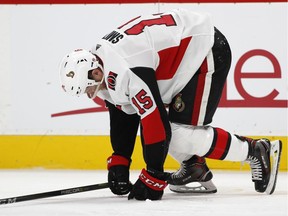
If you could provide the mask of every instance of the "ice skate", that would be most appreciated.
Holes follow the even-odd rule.
[[[265,192],[268,194],[272,194],[275,190],[280,160],[282,147],[282,141],[278,140],[270,142],[268,139],[263,139],[255,140],[243,137],[240,138],[247,140],[250,145],[248,156],[247,160],[250,164],[252,176],[252,181],[254,182],[255,190],[261,193]]]
[[[212,173],[207,166],[206,163],[205,159],[194,155],[193,157],[186,161],[184,161],[181,165],[180,169],[172,174],[170,179],[168,181],[169,185],[169,189],[174,192],[181,193],[216,193],[217,189],[213,183],[211,179],[212,179],[213,175]],[[194,183],[198,184],[198,186],[193,186],[189,184],[191,183],[195,184]]]

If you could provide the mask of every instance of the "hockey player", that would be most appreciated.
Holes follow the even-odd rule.
[[[107,34],[94,46],[90,52],[83,50],[77,50],[65,56],[60,67],[60,71],[62,86],[67,93],[78,96],[85,93],[91,98],[98,96],[106,101],[110,116],[110,133],[113,153],[108,159],[108,181],[112,192],[119,195],[128,194],[128,199],[147,200],[157,200],[161,199],[165,187],[170,183],[170,189],[177,192],[185,192],[195,190],[185,186],[191,182],[200,182],[208,192],[216,192],[216,188],[211,181],[212,174],[205,162],[205,158],[235,161],[250,161],[252,176],[256,191],[261,192],[274,193],[281,150],[281,142],[271,142],[266,139],[255,140],[232,134],[222,129],[209,126],[219,102],[224,84],[231,64],[231,53],[229,45],[223,34],[212,24],[210,16],[181,9],[164,13],[137,17]],[[139,122],[143,149],[143,156],[147,166],[142,170],[136,183],[132,185],[129,179],[129,169]],[[171,174],[164,172],[163,167],[168,150],[171,155],[182,164],[177,172]]]

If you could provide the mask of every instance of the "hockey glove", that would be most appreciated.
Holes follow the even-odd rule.
[[[127,194],[131,191],[132,187],[132,185],[130,181],[129,180],[129,169],[131,161],[124,157],[119,155],[111,155],[107,160],[108,177],[108,181],[109,187],[112,192],[113,193],[117,195],[123,195]]]
[[[167,185],[166,180],[167,179],[169,174],[166,175],[166,173],[153,170],[148,170],[142,169],[142,171],[138,179],[134,185],[128,197],[128,200],[135,198],[137,200],[147,200],[145,199],[154,200],[159,200],[163,197],[164,190]]]

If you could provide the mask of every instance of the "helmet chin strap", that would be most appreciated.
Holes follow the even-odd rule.
[[[91,98],[92,100],[96,98],[98,91],[99,93],[100,87],[104,79],[104,73],[103,76],[100,82],[99,81],[95,91],[94,92],[93,96]]]

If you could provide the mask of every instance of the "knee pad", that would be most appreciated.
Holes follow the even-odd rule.
[[[174,154],[177,158],[177,155],[181,158],[185,157],[185,155],[195,155],[202,156],[206,154],[209,150],[211,146],[211,144],[213,140],[213,128],[209,126],[198,126],[186,125],[173,123],[171,124],[172,134],[172,138],[170,143],[169,152],[174,158]]]

